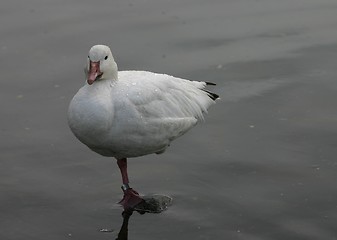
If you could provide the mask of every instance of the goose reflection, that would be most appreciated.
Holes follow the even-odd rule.
[[[144,201],[133,209],[129,209],[125,210],[122,212],[123,222],[117,237],[116,240],[127,240],[128,238],[128,228],[129,220],[133,213],[135,211],[142,215],[146,213],[160,213],[166,210],[168,206],[172,204],[172,198],[164,195],[159,195],[155,194],[157,195],[148,196],[144,197]]]
[[[128,238],[128,228],[129,220],[131,216],[132,215],[134,210],[124,210],[122,214],[123,218],[123,222],[117,237],[116,240],[127,240]]]

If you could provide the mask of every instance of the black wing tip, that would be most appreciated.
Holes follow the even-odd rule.
[[[210,82],[206,82],[205,81],[206,85],[210,85],[215,86],[217,84]]]
[[[216,94],[207,90],[202,90],[205,91],[207,93],[210,98],[214,101],[219,98],[219,95]]]
[[[215,101],[215,100],[219,98],[219,95],[216,94],[207,90],[203,90],[208,93],[208,95],[211,99]],[[215,86],[216,84],[212,82],[205,82],[207,86],[208,85]]]
[[[219,98],[219,95],[218,95],[214,93],[209,92],[209,96],[212,100],[216,101],[215,100]]]

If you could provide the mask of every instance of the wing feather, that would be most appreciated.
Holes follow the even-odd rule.
[[[199,120],[203,119],[203,115],[218,96],[204,89],[206,85],[206,82],[191,81],[166,75],[143,71],[123,71],[118,73],[121,81],[125,81],[129,86],[129,100],[138,108],[140,113],[144,115],[144,117],[157,118],[175,118],[173,117],[182,118],[186,117],[188,118],[193,117]]]
[[[199,120],[203,120],[203,114],[207,111],[208,107],[214,103],[214,96],[205,90],[206,82],[191,81],[174,77],[164,74],[160,74],[143,71],[121,71],[119,74],[119,81],[123,82],[127,88],[128,98],[130,103],[138,114],[139,118],[148,124],[148,134],[159,141],[161,139],[169,142],[185,133],[195,125]]]

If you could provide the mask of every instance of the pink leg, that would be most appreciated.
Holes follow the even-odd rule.
[[[123,183],[122,188],[124,195],[123,199],[119,202],[123,207],[125,210],[134,208],[137,205],[143,201],[144,201],[139,195],[136,191],[129,187],[129,182],[127,170],[127,159],[125,158],[121,159],[118,159],[117,162],[121,172],[122,178]]]
[[[120,169],[122,177],[123,184],[127,185],[129,182],[127,170],[127,159],[125,158],[121,159],[118,159],[117,162],[118,166]]]

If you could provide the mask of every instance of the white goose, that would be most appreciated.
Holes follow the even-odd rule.
[[[86,71],[87,79],[86,84],[79,90],[70,103],[68,114],[68,120],[70,128],[76,137],[92,150],[104,156],[115,157],[122,175],[124,196],[120,203],[125,209],[133,208],[143,200],[141,196],[129,186],[127,171],[127,158],[136,157],[153,153],[163,153],[171,141],[185,133],[194,126],[199,120],[203,119],[203,113],[207,111],[208,107],[214,103],[219,96],[204,89],[206,85],[212,83],[192,81],[174,77],[164,74],[160,74],[144,71],[119,71],[112,55],[110,48],[104,45],[94,45],[89,52]]]

